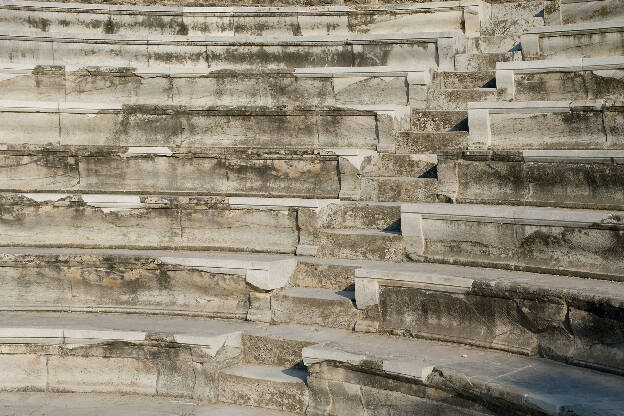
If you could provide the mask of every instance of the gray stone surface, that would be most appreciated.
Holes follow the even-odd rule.
[[[341,291],[313,288],[291,288],[273,294],[271,298],[271,304],[272,322],[280,324],[285,323],[291,323],[307,325],[315,325],[332,328],[353,329],[357,316],[357,312],[352,302],[354,296],[353,292]]]
[[[305,412],[308,394],[305,382],[307,371],[295,369],[287,369],[276,367],[252,365],[241,365],[221,372],[219,376],[219,390],[218,399],[223,402],[288,411],[301,414]]]
[[[286,413],[264,409],[231,405],[215,404],[200,404],[191,400],[133,395],[99,394],[88,394],[30,393],[0,393],[0,413],[4,416],[18,416],[27,414],[33,416],[84,416],[91,413],[95,413],[101,416],[226,416],[286,416]]]
[[[414,260],[526,270],[555,274],[564,274],[622,281],[621,268],[617,261],[621,252],[622,213],[618,211],[576,210],[559,208],[511,207],[502,205],[454,204],[403,204],[402,209],[402,230],[408,256]]]

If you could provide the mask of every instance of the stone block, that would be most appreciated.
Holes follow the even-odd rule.
[[[272,294],[271,300],[272,322],[322,326],[334,328],[353,329],[357,316],[357,312],[352,303],[352,292],[340,292],[324,289],[302,288],[292,288]]]

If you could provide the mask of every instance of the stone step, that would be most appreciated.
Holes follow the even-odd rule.
[[[484,35],[477,37],[471,37],[467,39],[467,52],[477,54],[503,53],[507,52],[518,51],[521,49],[520,40],[520,32],[516,33],[490,36]]]
[[[425,132],[427,131],[408,131],[406,132],[400,132],[397,137],[397,144],[396,148],[397,153],[439,153],[447,151],[460,151],[467,147],[469,143],[469,133],[465,131]]]
[[[624,151],[618,150],[605,151],[601,150],[526,150],[522,151],[494,152],[466,151],[461,159],[440,160],[438,167],[440,181],[445,182],[439,187],[449,191],[448,196],[451,200],[462,203],[474,203],[527,205],[616,210],[624,210],[624,195],[621,185],[624,180]]]
[[[299,369],[252,365],[247,364],[224,370],[219,373],[218,400],[227,403],[287,411],[303,415],[307,407],[308,397],[308,390],[306,385],[307,371]]]
[[[367,149],[383,148],[386,143],[391,143],[393,130],[409,127],[409,106],[303,107],[223,106],[135,105],[41,102],[37,103],[2,101],[0,105],[0,136],[2,143],[11,145],[112,146],[207,149],[225,147],[288,149],[350,148]]]
[[[622,415],[622,391],[624,384],[622,377],[571,366],[542,359],[494,351],[486,351],[454,344],[446,344],[424,340],[412,341],[408,344],[391,337],[384,339],[363,337],[307,347],[303,350],[303,356],[310,372],[308,384],[315,393],[308,409],[319,414],[365,414],[370,411],[393,411],[399,414],[457,414],[475,416],[513,414],[543,414],[554,415],[567,413]]]
[[[624,35],[624,22],[620,19],[615,21],[582,23],[565,25],[537,27],[527,31],[521,35],[522,55],[524,60],[547,59],[563,59],[583,57],[603,57],[624,55],[624,43],[622,39]]]
[[[174,415],[197,416],[287,416],[289,413],[253,407],[219,404],[202,404],[187,400],[171,398],[135,395],[76,393],[6,392],[0,394],[0,414],[7,415],[54,416],[83,416],[90,412],[102,416],[170,416]]]
[[[110,6],[103,4],[78,5],[53,2],[33,5],[25,1],[12,1],[0,7],[0,25],[10,31],[27,29],[34,32],[48,33],[53,32],[65,32],[83,35],[119,34],[128,35],[163,35],[265,37],[288,36],[341,35],[357,33],[383,33],[417,27],[424,32],[447,31],[459,31],[478,32],[480,24],[479,8],[471,8],[471,18],[464,19],[463,12],[470,7],[452,4],[431,6],[426,3],[410,7],[398,5],[391,7],[381,5],[353,7],[338,6],[277,8],[273,7],[176,7],[172,6],[146,7],[127,5]]]
[[[164,104],[218,106],[279,106],[367,104],[385,104],[406,105],[409,97],[408,89],[413,92],[426,87],[430,80],[429,69],[424,67],[380,67],[358,68],[343,67],[325,68],[299,68],[294,71],[281,70],[265,71],[218,70],[201,72],[165,70],[161,72],[148,68],[100,67],[69,67],[40,64],[34,65],[0,64],[0,87],[3,91],[3,100],[68,102],[120,104]]]
[[[356,270],[356,299],[360,315],[356,329],[446,341],[498,349],[525,355],[538,355],[570,364],[624,375],[624,356],[619,346],[624,339],[621,329],[624,322],[624,287],[621,283],[552,275],[436,264],[412,263],[413,264],[365,266]]]
[[[398,262],[403,261],[405,256],[403,240],[400,231],[368,230],[355,229],[320,229],[318,239],[318,248],[315,255],[322,258],[337,258],[370,260],[393,261]]]
[[[401,227],[408,257],[416,261],[448,263],[576,276],[618,281],[624,281],[622,270],[622,239],[624,213],[620,211],[608,211],[536,207],[512,207],[504,205],[454,204],[422,204],[402,204]]]
[[[611,56],[613,57],[562,59],[531,61],[523,61],[497,64],[497,88],[502,100],[526,101],[585,100],[603,99],[618,101],[624,92],[624,82],[617,76],[624,68],[624,57]]]
[[[2,247],[0,251],[0,268],[4,277],[1,284],[0,310],[25,310],[170,315],[200,316],[241,319],[253,318],[253,311],[259,307],[254,302],[259,294],[286,286],[292,281],[306,281],[306,270],[295,272],[298,261],[294,256],[153,250],[107,250],[20,248]]]
[[[346,291],[335,291],[327,289],[313,288],[289,288],[274,293],[271,297],[271,322],[275,324],[289,324],[310,325],[351,330],[354,326],[357,318],[357,312],[353,304],[354,292]]]
[[[469,103],[470,149],[519,149],[588,150],[624,149],[624,136],[622,126],[624,115],[619,102],[609,103],[602,100],[592,100],[588,101],[542,101],[520,102],[489,102]]]
[[[489,17],[482,26],[481,36],[512,36],[520,34],[529,29],[547,24],[554,24],[550,22],[557,18],[558,11],[558,7],[540,0],[527,0],[525,1],[516,1],[491,3],[489,9]]]
[[[387,177],[365,178],[362,181],[362,199],[384,202],[433,202],[437,200],[438,189],[437,168],[433,168],[420,178],[402,177]]]
[[[458,71],[446,72],[439,72],[437,75],[437,85],[442,89],[469,89],[489,87],[495,87],[495,72],[491,70],[489,71],[465,72]]]
[[[92,193],[125,193],[124,201],[138,203],[149,194],[189,195],[307,198],[338,198],[341,190],[339,172],[339,157],[334,155],[319,155],[313,151],[261,150],[240,148],[204,149],[172,149],[165,147],[121,147],[11,146],[12,150],[0,150],[0,189],[9,192]],[[359,186],[359,178],[353,177],[353,186]]]
[[[597,22],[619,20],[624,19],[624,8],[621,0],[608,0],[585,2],[576,2],[563,0],[560,5],[560,9],[561,23],[566,25],[570,24],[592,22]]]
[[[341,413],[349,408],[358,412],[373,411],[434,414],[492,415],[501,414],[558,414],[565,410],[583,414],[587,409],[602,414],[620,414],[622,400],[620,392],[624,387],[621,377],[536,358],[454,344],[373,334],[355,334],[349,331],[307,326],[277,325],[267,326],[250,323],[186,318],[158,318],[135,315],[113,315],[4,312],[0,314],[0,352],[4,377],[0,381],[0,390],[19,389],[74,392],[136,393],[184,397],[213,401],[217,399],[216,377],[222,377],[240,356],[240,338],[246,334],[311,344],[303,349],[301,356],[311,372],[306,381],[310,390],[308,411]],[[282,373],[283,367],[267,371],[264,366],[261,371],[233,374],[230,380],[247,383],[246,392],[235,386],[227,392],[240,399],[260,400],[269,387],[284,387],[270,379],[287,379],[300,388],[305,384]],[[272,398],[284,403],[292,396],[279,393]],[[159,377],[151,377],[154,368],[158,369]],[[308,395],[298,394],[298,400]]]
[[[432,89],[427,90],[427,109],[432,110],[440,110],[444,111],[455,110],[468,110],[468,102],[496,101],[498,97],[497,88],[481,88],[459,89]]]
[[[10,194],[1,194],[0,199],[1,212],[0,233],[4,246],[150,249],[236,251],[282,253],[294,253],[299,240],[296,222],[296,210],[291,209],[288,201],[280,207],[266,207],[262,201],[238,203],[217,197],[146,197],[141,199],[136,196],[104,195]],[[295,207],[301,202],[293,201]]]
[[[423,132],[435,132],[458,131],[468,131],[468,113],[464,110],[428,110],[412,109],[411,118],[411,130]]]
[[[46,62],[58,65],[141,67],[174,69],[179,71],[227,69],[290,69],[301,67],[350,66],[354,67],[387,66],[430,66],[444,70],[453,70],[454,55],[466,47],[456,38],[457,32],[433,32],[375,35],[281,37],[277,39],[250,39],[220,36],[199,39],[185,36],[153,36],[91,35],[82,36],[73,34],[33,34],[7,31],[0,35],[0,60],[16,64],[36,64]]]
[[[519,61],[522,60],[522,54],[518,51],[513,51],[511,52],[489,53],[477,53],[459,54],[455,56],[455,71],[478,72],[491,71],[495,69],[496,63],[501,62]]]

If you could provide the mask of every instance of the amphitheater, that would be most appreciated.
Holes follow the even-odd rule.
[[[347,416],[624,415],[624,0],[478,0],[404,2],[400,0],[212,0],[207,4],[174,0],[86,0],[82,3],[0,0],[0,416]]]

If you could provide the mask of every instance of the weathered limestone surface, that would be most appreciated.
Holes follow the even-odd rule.
[[[385,120],[378,121],[378,113],[371,109],[320,107],[296,107],[289,109],[262,107],[228,107],[139,105],[45,103],[0,102],[0,140],[6,144],[62,145],[67,146],[118,146],[176,148],[185,147],[209,149],[217,147],[292,148],[364,148],[375,149],[380,141],[388,141],[392,138],[377,137],[387,134],[381,125]],[[381,107],[380,111],[389,115],[405,113],[406,109],[402,106]]]
[[[622,281],[624,277],[621,272],[622,246],[622,221],[624,214],[619,211],[573,210],[558,208],[512,207],[501,205],[492,206],[472,204],[453,205],[449,204],[403,204],[401,223],[407,254],[412,260],[538,271],[553,274],[564,274]]]
[[[481,203],[548,206],[597,209],[624,209],[621,184],[624,179],[624,153],[619,150],[585,150],[581,151],[569,150],[525,150],[492,152],[472,151],[465,152],[461,159],[452,158],[441,160],[438,166],[438,177],[443,183],[440,187],[451,200],[462,203]]]
[[[527,60],[538,59],[593,57],[600,57],[624,55],[624,25],[620,19],[612,22],[581,23],[572,25],[548,26],[541,28],[535,28],[525,32],[521,37],[522,51],[523,58]]]
[[[624,60],[620,57],[606,57],[600,58],[561,59],[538,61],[527,61],[507,63],[497,63],[496,77],[499,96],[505,100],[527,101],[564,100],[593,100],[598,99],[617,100],[621,98],[624,87],[622,81],[624,77]]]
[[[71,247],[96,248],[157,248],[288,253],[294,252],[298,241],[295,211],[244,208],[234,209],[222,198],[146,198],[138,203],[133,198],[128,206],[105,199],[103,203],[96,196],[85,201],[84,196],[42,195],[40,202],[20,195],[2,195],[0,231],[5,246]]]
[[[307,371],[295,369],[283,369],[275,367],[252,365],[242,365],[221,372],[219,376],[219,387],[218,400],[227,403],[235,403],[264,408],[282,410],[301,414],[306,410],[308,391],[305,382]]]
[[[242,149],[227,149],[207,152],[201,149],[187,148],[173,151],[166,147],[108,147],[95,150],[88,148],[64,147],[38,148],[17,146],[14,150],[0,152],[0,189],[21,192],[45,191],[54,192],[119,192],[140,194],[151,193],[169,193],[174,194],[336,198],[340,191],[338,160],[334,155],[320,156],[310,152],[253,151]]]
[[[145,7],[126,5],[119,6],[67,4],[51,2],[39,3],[12,0],[0,5],[0,24],[8,30],[28,30],[34,32],[64,32],[80,34],[173,35],[204,36],[208,35],[233,36],[274,36],[347,35],[351,33],[399,33],[407,31],[412,27],[419,27],[421,31],[460,31],[478,35],[481,25],[482,13],[486,12],[488,6],[479,1],[447,1],[443,2],[400,5],[389,7],[380,5],[351,7],[325,5],[321,8],[289,7],[284,8],[266,7],[238,7],[218,8],[196,7]]]
[[[586,22],[597,22],[622,19],[624,16],[624,3],[620,0],[560,0],[560,12],[562,24],[570,24]]]
[[[470,149],[622,149],[624,139],[622,133],[623,115],[621,102],[610,103],[599,99],[591,101],[557,101],[470,103],[469,116],[470,138]]]
[[[470,344],[477,346],[500,349],[522,354],[539,355],[565,362],[623,374],[622,357],[618,347],[624,335],[623,289],[620,283],[527,273],[434,264],[411,264],[400,266],[365,266],[356,271],[356,298],[358,307],[361,311],[360,326],[365,322],[368,330]]]
[[[127,416],[141,414],[153,416],[168,416],[181,412],[189,416],[285,416],[283,412],[241,406],[218,404],[199,404],[186,400],[170,398],[136,395],[101,394],[80,394],[31,393],[18,392],[16,393],[0,393],[0,411],[9,414],[28,414],[32,416],[82,416],[87,413],[92,412],[102,416]]]
[[[272,40],[243,40],[233,37],[198,37],[175,36],[142,38],[138,36],[104,35],[86,37],[22,33],[0,34],[0,59],[15,64],[36,64],[44,62],[55,65],[114,66],[211,70],[218,69],[290,69],[298,67],[351,66],[355,67],[428,65],[447,70],[453,70],[454,56],[466,47],[456,32],[424,32],[419,34],[371,35],[309,37],[288,37]]]
[[[3,64],[0,72],[3,100],[29,101],[43,101],[136,104],[168,104],[218,106],[344,105],[349,104],[385,104],[406,105],[409,97],[408,87],[413,94],[420,89],[425,89],[430,80],[429,68],[380,67],[360,68],[337,67],[333,68],[301,68],[294,72],[282,70],[249,72],[241,71],[171,72],[160,72],[144,68],[98,67],[67,68],[63,66],[46,66],[41,64],[36,66]]]

